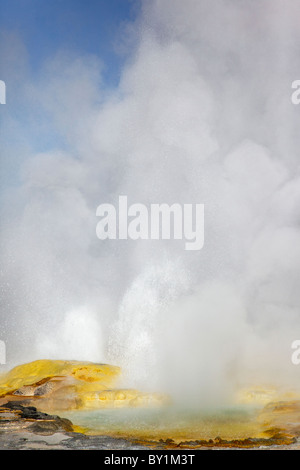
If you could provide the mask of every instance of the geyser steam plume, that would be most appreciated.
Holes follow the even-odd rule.
[[[290,103],[291,82],[299,77],[300,66],[298,21],[300,5],[292,0],[266,0],[242,2],[230,0],[155,0],[144,2],[140,16],[130,28],[130,51],[117,88],[107,91],[101,81],[102,66],[96,58],[62,52],[46,61],[37,78],[32,78],[21,41],[11,35],[1,54],[8,81],[18,90],[17,99],[27,111],[25,132],[21,116],[12,110],[4,122],[3,172],[19,172],[12,185],[7,184],[2,194],[1,257],[2,339],[6,340],[10,364],[41,358],[62,358],[112,362],[122,367],[130,385],[149,389],[158,388],[176,395],[201,399],[224,397],[235,386],[248,381],[273,381],[290,385],[296,381],[297,371],[290,361],[292,341],[300,335],[299,312],[300,246],[299,109]],[[102,203],[117,203],[119,195],[127,195],[130,203],[203,203],[205,207],[205,246],[200,252],[187,252],[179,241],[100,241],[96,236],[96,207]],[[51,146],[41,143],[38,134],[44,136],[46,142],[56,142]]]

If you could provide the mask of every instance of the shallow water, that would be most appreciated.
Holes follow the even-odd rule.
[[[87,411],[74,411],[62,414],[72,421],[74,425],[79,426],[87,434],[92,435],[103,434],[121,437],[158,441],[162,439],[172,439],[175,443],[192,440],[207,440],[219,437],[226,440],[254,438],[264,437],[262,426],[257,420],[257,409],[236,408],[226,409],[215,412],[192,411],[174,407],[160,409],[139,409],[135,408],[119,409],[110,409]]]

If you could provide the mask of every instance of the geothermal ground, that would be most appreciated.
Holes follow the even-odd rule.
[[[237,406],[233,409],[215,413],[185,414],[174,406],[169,398],[158,393],[146,394],[133,389],[118,388],[119,368],[105,364],[98,364],[67,361],[50,361],[43,360],[18,366],[2,376],[0,380],[0,449],[174,449],[300,449],[300,400],[295,392],[279,393],[272,389],[257,388],[240,391]]]

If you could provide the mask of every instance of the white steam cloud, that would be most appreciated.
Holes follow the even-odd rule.
[[[291,384],[297,380],[295,368],[291,363],[291,342],[300,335],[300,179],[298,158],[300,110],[291,104],[291,82],[299,77],[300,65],[298,20],[300,5],[292,0],[235,1],[231,0],[154,0],[145,2],[141,15],[134,25],[136,46],[124,68],[118,88],[107,91],[101,81],[102,64],[94,57],[79,57],[62,52],[47,62],[36,80],[31,78],[22,44],[14,37],[5,40],[6,50],[1,52],[9,81],[18,89],[18,102],[27,116],[25,122],[14,112],[7,117],[2,132],[4,137],[3,172],[12,182],[3,193],[1,245],[2,339],[7,339],[8,355],[13,363],[44,357],[106,361],[122,366],[129,385],[149,389],[163,389],[180,396],[202,399],[225,396],[232,386],[256,379]],[[117,203],[120,194],[126,194],[130,203],[205,203],[205,245],[201,251],[189,253],[176,241],[100,241],[96,236],[96,207],[102,203]],[[46,145],[55,139],[56,147]]]

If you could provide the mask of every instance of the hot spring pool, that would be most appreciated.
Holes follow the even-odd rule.
[[[99,435],[103,434],[118,437],[133,438],[148,441],[155,441],[171,439],[176,443],[184,441],[207,440],[219,437],[225,440],[256,438],[265,437],[263,428],[257,419],[257,410],[253,409],[235,408],[220,410],[213,412],[194,411],[173,407],[169,407],[165,409],[143,409],[139,408],[113,409],[108,409],[88,411],[82,410],[63,413],[63,416],[71,420],[78,429],[90,435]]]

